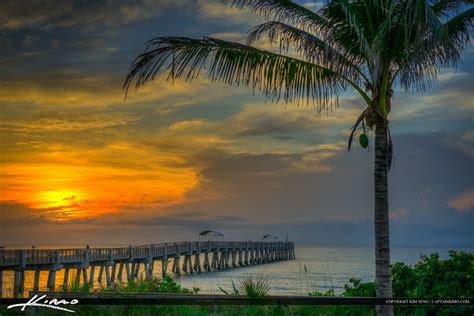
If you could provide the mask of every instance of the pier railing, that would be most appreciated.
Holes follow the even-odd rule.
[[[294,245],[290,242],[218,242],[214,241],[208,242],[204,242],[190,241],[192,242],[162,243],[138,246],[134,246],[113,248],[99,248],[43,249],[13,250],[0,250],[0,269],[12,266],[23,266],[43,264],[68,263],[83,262],[87,256],[90,262],[112,260],[140,259],[151,258],[159,259],[164,256],[173,257],[177,255],[205,253],[239,251],[255,249],[262,250],[273,250],[277,249],[284,250],[293,249]]]
[[[177,275],[183,272],[188,273],[225,269],[284,260],[295,259],[294,244],[290,242],[266,242],[214,241],[187,241],[172,243],[164,243],[136,246],[105,248],[38,249],[0,249],[0,290],[2,286],[2,271],[14,271],[14,296],[17,296],[24,291],[25,270],[35,271],[34,284],[34,289],[39,289],[40,271],[48,271],[47,289],[55,290],[56,271],[64,270],[64,282],[63,286],[67,286],[70,269],[76,269],[75,277],[77,282],[90,283],[94,281],[96,267],[98,269],[97,280],[100,284],[105,273],[106,284],[110,285],[116,279],[121,280],[124,273],[128,280],[138,277],[140,271],[144,272],[147,278],[152,277],[155,261],[161,261],[161,272],[164,277],[167,273],[169,260],[172,259],[172,272]],[[184,259],[180,265],[180,258]]]

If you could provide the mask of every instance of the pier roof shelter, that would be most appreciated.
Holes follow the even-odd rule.
[[[278,240],[278,237],[275,235],[269,234],[265,234],[267,235],[263,235],[262,239],[265,241],[274,241]]]
[[[199,233],[199,240],[202,241],[206,241],[211,239],[211,238],[216,240],[217,241],[224,241],[224,235],[223,233],[219,231],[210,230],[206,230]]]

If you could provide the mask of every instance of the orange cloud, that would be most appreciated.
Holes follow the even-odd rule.
[[[0,201],[17,201],[47,216],[51,220],[60,221],[95,217],[122,209],[139,209],[151,206],[172,204],[182,199],[186,192],[196,186],[198,179],[197,171],[190,168],[182,168],[178,170],[161,166],[156,166],[148,170],[106,166],[90,163],[85,165],[55,164],[39,163],[41,164],[11,164],[2,166],[3,179],[0,188],[1,193]]]
[[[470,207],[474,205],[474,190],[468,190],[453,198],[449,200],[448,205],[462,212],[464,211],[468,211]]]

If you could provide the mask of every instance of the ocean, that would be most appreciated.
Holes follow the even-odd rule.
[[[366,281],[371,281],[375,279],[374,256],[374,248],[370,246],[302,246],[295,249],[296,259],[292,260],[214,272],[176,278],[177,281],[185,287],[197,287],[204,293],[222,294],[220,287],[226,290],[232,290],[232,281],[236,284],[247,277],[267,279],[270,285],[270,293],[282,295],[304,295],[316,290],[322,292],[332,289],[337,293],[343,292],[344,284],[349,283],[349,279],[356,278]],[[450,250],[462,250],[468,252],[474,252],[474,247],[467,246],[463,247],[417,246],[392,246],[391,253],[391,263],[400,262],[412,265],[419,261],[421,255],[427,255],[437,252],[443,258],[447,258]]]
[[[295,246],[296,259],[265,264],[232,268],[225,270],[206,272],[199,274],[174,276],[176,282],[190,289],[196,287],[200,289],[199,293],[214,294],[222,294],[221,288],[228,291],[232,290],[232,282],[238,284],[240,280],[250,277],[267,279],[270,286],[270,294],[287,295],[304,295],[316,290],[322,292],[332,289],[337,293],[342,292],[344,284],[349,283],[349,279],[356,278],[366,281],[374,280],[375,275],[374,264],[374,250],[372,246]],[[412,265],[419,261],[421,255],[428,255],[435,252],[439,253],[442,258],[448,258],[448,250],[460,250],[468,252],[474,252],[474,246],[392,246],[391,255],[392,263],[401,262]],[[13,295],[13,273],[5,271],[3,275],[3,282],[2,291],[4,298]],[[28,270],[25,275],[25,291],[32,290],[34,279],[34,272]],[[40,290],[46,290],[47,272],[42,272],[40,278]],[[63,284],[63,273],[58,272],[56,282],[58,288]],[[156,261],[154,269],[155,273],[161,273],[161,263]],[[100,284],[95,280],[94,287],[99,288],[105,285],[105,281]],[[70,282],[74,277],[74,273],[70,274]],[[170,270],[169,275],[173,276]],[[169,264],[169,269],[173,265]]]

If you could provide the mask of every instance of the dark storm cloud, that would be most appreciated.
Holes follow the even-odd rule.
[[[241,217],[235,216],[210,216],[206,213],[193,211],[194,212],[183,212],[170,215],[165,215],[148,218],[126,219],[112,222],[111,225],[142,226],[152,226],[169,228],[174,227],[185,230],[190,230],[197,232],[206,229],[219,228],[223,229],[225,228],[240,227],[243,220]]]
[[[313,120],[309,119],[311,118],[299,117],[285,121],[279,120],[275,120],[271,117],[260,117],[258,121],[250,122],[248,127],[236,133],[236,136],[256,136],[260,135],[283,134],[288,134],[310,128],[310,127],[314,127]]]
[[[0,201],[0,226],[4,229],[7,227],[29,227],[39,225],[64,225],[68,226],[70,225],[85,224],[85,225],[97,223],[98,219],[74,219],[70,221],[61,221],[60,223],[56,220],[58,216],[48,216],[48,212],[60,212],[63,207],[51,207],[41,210],[46,213],[41,213],[38,209],[34,209],[13,200],[11,201]],[[7,238],[7,236],[1,236]]]
[[[174,209],[202,209],[211,214],[231,214],[236,212],[245,218],[255,220],[255,225],[264,221],[268,222],[267,227],[275,227],[279,230],[294,231],[306,241],[325,243],[330,242],[350,242],[349,236],[352,231],[355,240],[367,242],[371,240],[373,205],[372,196],[372,153],[356,150],[350,153],[339,151],[331,157],[312,163],[326,165],[330,170],[310,169],[311,165],[302,165],[309,169],[295,169],[305,158],[305,154],[281,155],[270,154],[258,155],[239,155],[222,158],[205,169],[202,174],[205,180],[191,196],[204,196],[211,192],[219,191],[219,198],[174,207]],[[410,241],[441,243],[468,243],[473,241],[474,217],[471,210],[458,210],[448,206],[449,200],[473,188],[473,174],[472,157],[464,151],[451,146],[449,142],[450,135],[405,135],[395,137],[395,161],[390,176],[390,192],[394,242],[404,243]],[[297,227],[306,227],[302,235]],[[341,234],[336,231],[346,232]]]
[[[58,1],[52,0],[30,1],[24,1],[6,0],[1,2],[0,7],[0,28],[13,30],[29,28],[37,28],[45,30],[49,30],[60,27],[65,27],[80,26],[81,28],[93,30],[98,27],[127,24],[154,16],[158,16],[169,7],[184,5],[186,1],[154,0],[99,0],[95,1],[73,0]]]
[[[5,222],[9,219],[27,216],[33,213],[35,211],[34,210],[24,205],[17,202],[17,201],[12,200],[10,201],[0,201],[0,222]]]

